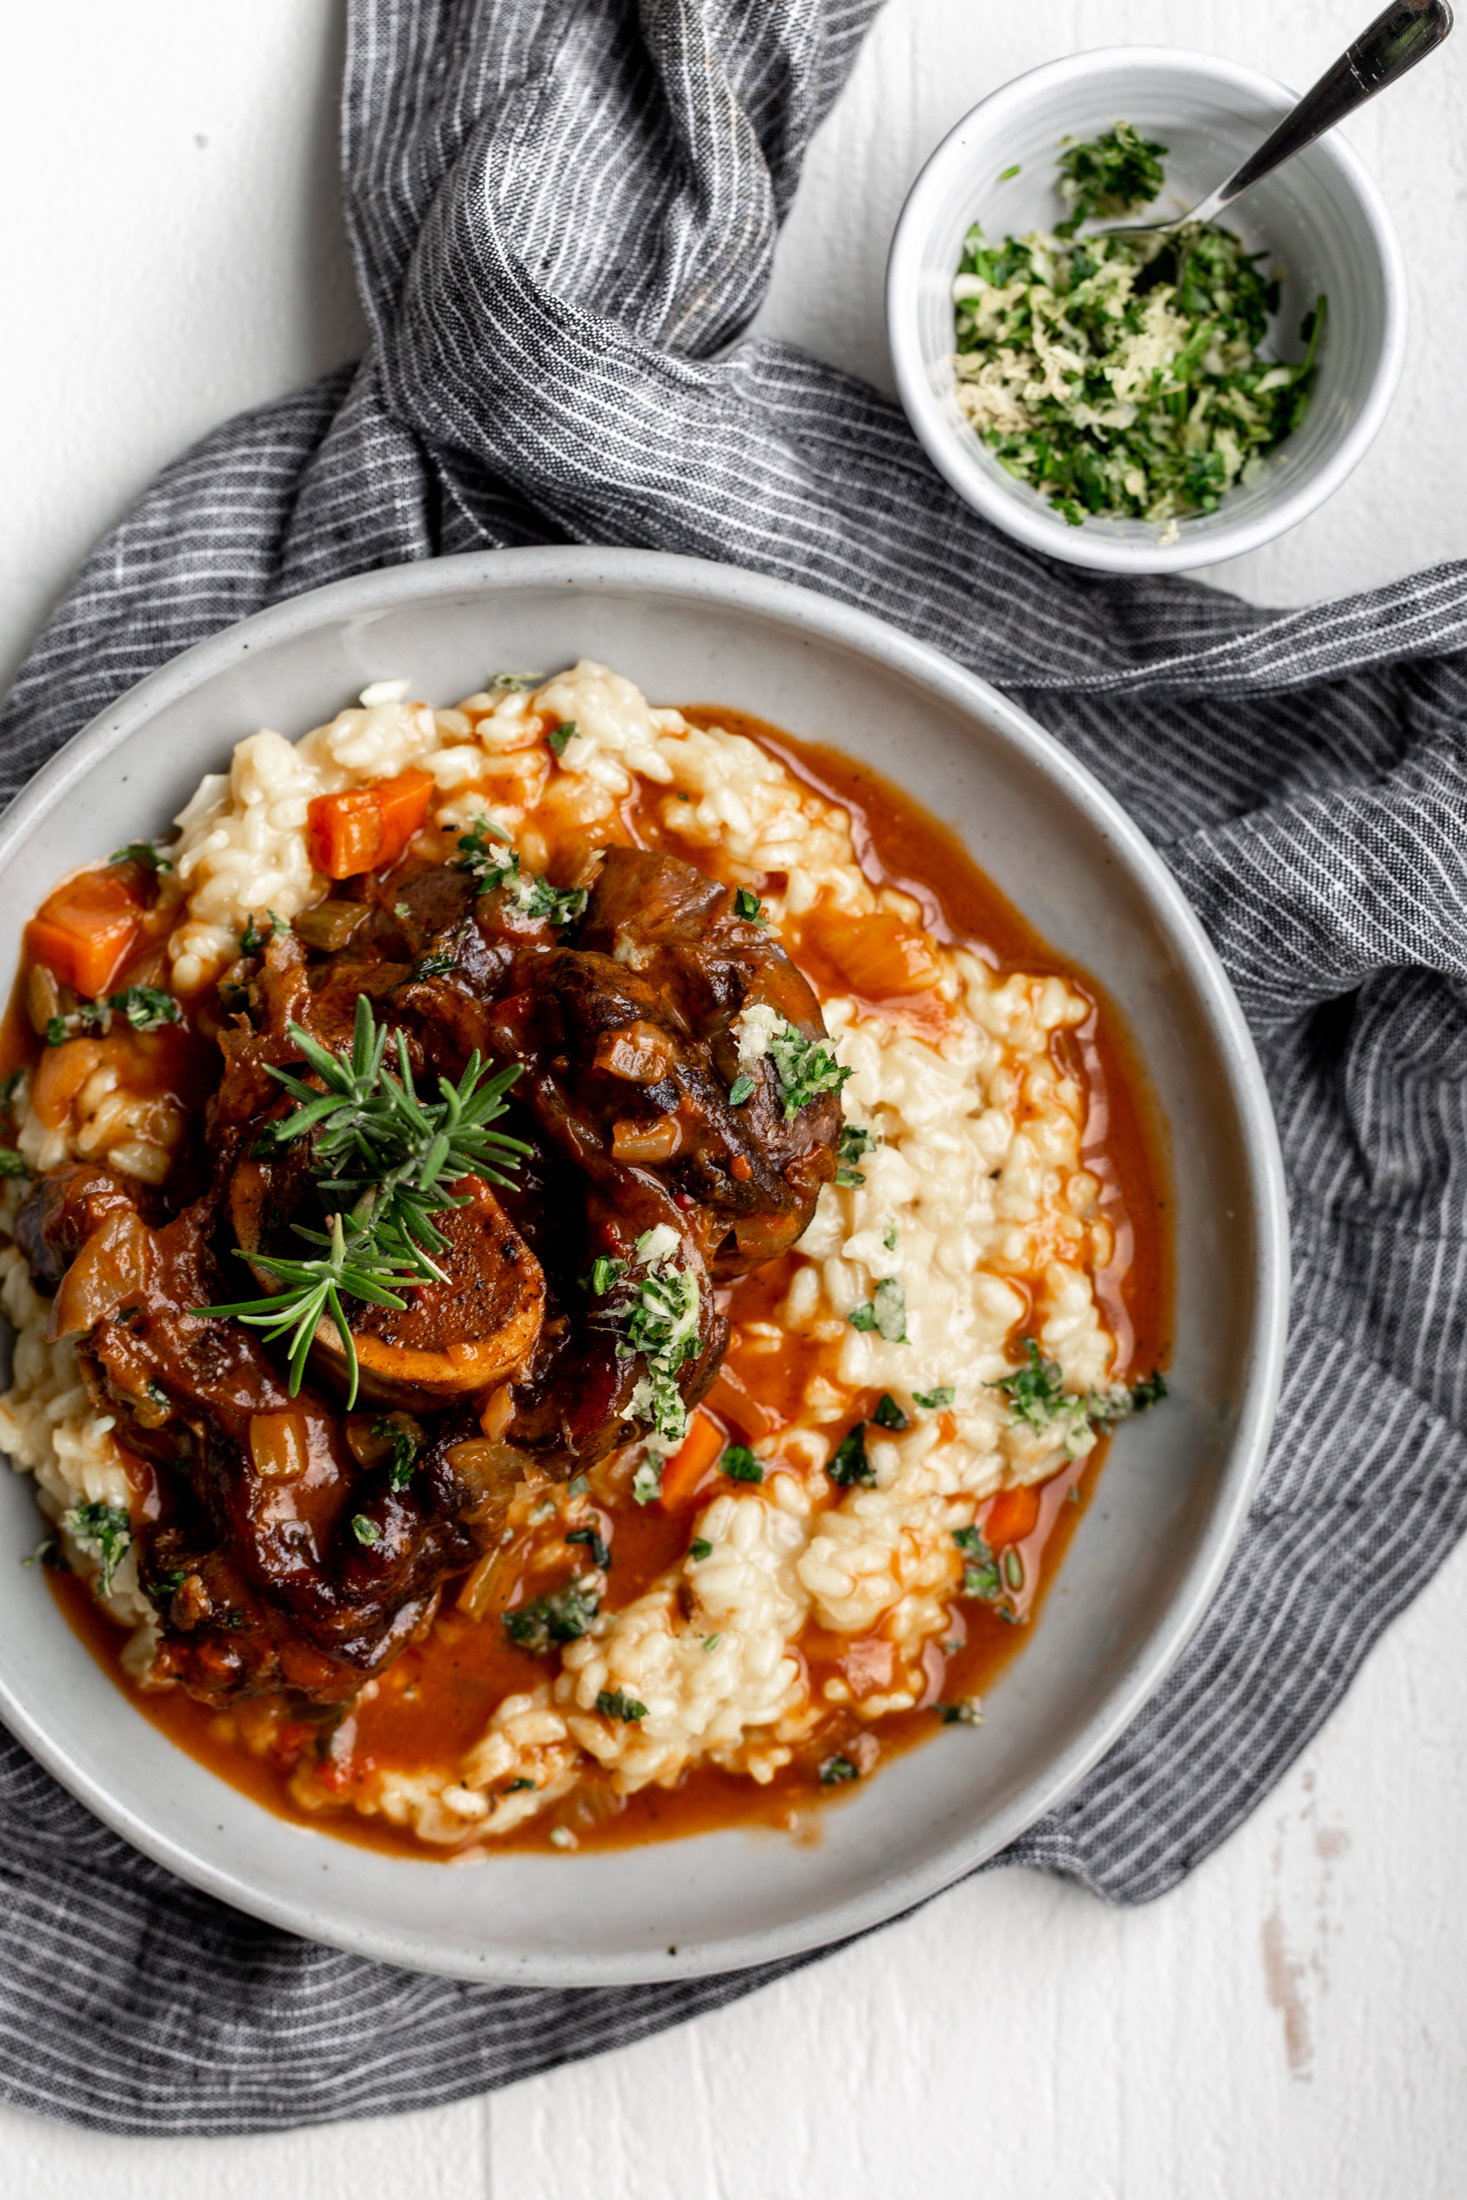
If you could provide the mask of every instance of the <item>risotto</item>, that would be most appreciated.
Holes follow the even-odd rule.
[[[386,681],[296,743],[268,729],[245,738],[161,840],[74,875],[36,913],[11,1023],[0,1292],[17,1340],[0,1444],[35,1481],[59,1591],[143,1710],[274,1808],[447,1856],[530,1842],[564,1849],[770,1812],[786,1824],[925,1732],[982,1723],[977,1684],[1035,1614],[1047,1548],[1113,1425],[1163,1395],[1165,1243],[1140,1104],[1093,990],[1041,949],[936,827],[872,778],[722,710],[655,708],[618,673],[586,661],[544,681],[505,673],[453,708],[434,709]]]

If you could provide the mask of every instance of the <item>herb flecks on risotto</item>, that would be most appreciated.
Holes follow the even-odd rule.
[[[162,843],[136,844],[60,886],[32,923],[23,986],[33,1043],[0,1097],[0,1297],[19,1338],[0,1440],[35,1480],[61,1556],[132,1635],[125,1666],[156,1704],[192,1698],[237,1747],[278,1768],[298,1812],[356,1811],[439,1849],[514,1834],[578,1848],[645,1790],[736,1774],[757,1790],[798,1778],[811,1799],[864,1780],[898,1722],[977,1723],[957,1657],[965,1633],[1032,1615],[1047,1521],[1097,1437],[1164,1387],[1122,1360],[1102,1307],[1125,1211],[1082,1149],[1089,1099],[1076,1034],[1094,1029],[1094,1003],[1056,971],[1004,967],[929,933],[916,900],[862,871],[850,813],[750,737],[648,703],[618,675],[589,663],[541,682],[504,674],[455,709],[432,711],[389,681],[294,745],[268,730],[244,740]]]
[[[1172,236],[1075,234],[1091,214],[1113,219],[1146,205],[1162,186],[1164,146],[1143,140],[1128,123],[1062,153],[1060,188],[1073,213],[1054,230],[988,244],[978,224],[970,230],[953,287],[956,316],[955,392],[959,408],[1008,472],[1036,489],[1071,526],[1091,516],[1168,522],[1215,509],[1228,489],[1261,479],[1270,457],[1305,418],[1326,314],[1321,296],[1299,330],[1305,357],[1290,363],[1265,356],[1270,318],[1278,309],[1279,287],[1234,233],[1213,225],[1188,225]]]

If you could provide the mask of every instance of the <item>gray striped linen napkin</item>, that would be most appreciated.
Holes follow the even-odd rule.
[[[1350,601],[1279,616],[1180,581],[1099,581],[1015,547],[957,502],[928,465],[896,407],[864,385],[777,342],[732,343],[759,303],[808,140],[850,68],[874,0],[353,0],[344,94],[344,191],[372,346],[361,366],[228,424],[172,466],[87,563],[20,675],[0,730],[4,795],[119,692],[188,645],[271,602],[347,573],[460,550],[559,541],[643,546],[736,563],[815,587],[885,617],[1015,692],[1116,795],[1167,857],[1226,963],[1260,1047],[1281,1130],[1294,1214],[1294,1318],[1281,1413],[1266,1477],[1226,1583],[1182,1664],[1084,1786],[1007,1853],[1130,1903],[1162,1893],[1238,1824],[1315,1732],[1382,1629],[1420,1587],[1467,1523],[1467,1075],[1467,567],[1450,566]],[[120,2132],[248,2132],[444,2102],[636,2038],[749,1991],[792,1964],[692,1983],[582,1992],[472,1986],[398,1972],[292,1939],[196,1893],[126,1848],[0,1735],[0,2093],[35,2110]]]

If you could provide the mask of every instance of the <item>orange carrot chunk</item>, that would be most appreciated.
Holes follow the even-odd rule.
[[[1022,1540],[1032,1533],[1039,1519],[1040,1497],[1037,1488],[1031,1486],[1004,1490],[994,1499],[984,1524],[985,1539],[993,1549],[998,1549]]]
[[[379,860],[384,835],[382,809],[375,789],[363,789],[315,797],[308,803],[307,848],[313,867],[335,880],[370,871]]]
[[[709,1415],[701,1411],[695,1413],[683,1445],[664,1465],[660,1493],[661,1503],[665,1508],[676,1509],[694,1500],[707,1472],[722,1453],[726,1440],[725,1434]]]
[[[417,768],[410,768],[374,788],[382,814],[382,844],[377,860],[379,866],[395,862],[424,821],[436,783],[430,773]]]
[[[85,872],[54,891],[26,927],[25,947],[29,957],[49,969],[59,982],[92,999],[109,989],[139,939],[144,912],[122,877],[112,869]]]

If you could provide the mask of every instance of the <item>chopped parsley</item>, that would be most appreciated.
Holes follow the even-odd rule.
[[[512,1642],[533,1654],[546,1654],[553,1645],[578,1640],[586,1634],[600,1611],[599,1594],[584,1580],[577,1579],[560,1590],[541,1597],[503,1615],[503,1624]]]
[[[60,1524],[81,1549],[100,1561],[95,1593],[100,1597],[108,1596],[117,1572],[132,1546],[130,1517],[126,1508],[97,1501],[84,1501],[64,1511]]]
[[[984,1602],[997,1603],[1002,1596],[1003,1584],[999,1566],[980,1529],[975,1525],[953,1531],[953,1540],[965,1560],[962,1582],[962,1594]]]
[[[864,1174],[854,1165],[866,1152],[880,1145],[880,1135],[868,1127],[848,1122],[842,1126],[837,1151],[838,1166],[835,1179],[836,1185],[851,1188],[860,1187],[865,1181]]]
[[[973,1697],[950,1702],[939,1702],[932,1706],[940,1721],[946,1725],[959,1723],[975,1726],[981,1725],[983,1721],[980,1699]]]
[[[977,225],[969,232],[955,283],[956,401],[1004,470],[1031,486],[1072,526],[1092,515],[1164,522],[1214,510],[1227,490],[1262,479],[1271,454],[1305,417],[1326,319],[1322,296],[1300,327],[1304,358],[1289,364],[1262,355],[1279,292],[1235,234],[1213,225],[1189,225],[1174,235],[1076,236],[1089,215],[1118,216],[1152,199],[1163,183],[1162,146],[1143,140],[1129,124],[1121,123],[1095,141],[1068,147],[1061,158],[1061,190],[1072,212],[1054,231],[988,245]]]
[[[641,1507],[654,1502],[660,1497],[663,1468],[663,1457],[659,1454],[651,1453],[638,1464],[634,1474],[631,1488],[634,1499]]]
[[[1046,1429],[1058,1418],[1071,1412],[1080,1401],[1063,1389],[1063,1369],[1058,1362],[1044,1358],[1033,1336],[1023,1336],[1019,1341],[1026,1355],[1026,1362],[1020,1369],[985,1386],[1002,1391],[1008,1399],[1011,1422],[1038,1430]]]
[[[500,672],[492,675],[487,684],[489,689],[510,693],[523,692],[534,688],[538,683],[538,676],[522,673]]]
[[[759,897],[748,888],[737,888],[734,893],[733,899],[734,913],[740,919],[767,928],[770,921],[764,914]]]
[[[157,1031],[167,1024],[182,1022],[182,1013],[178,1003],[169,993],[154,987],[137,985],[126,988],[110,997],[109,1005],[113,1011],[122,1014],[133,1029],[145,1032]]]
[[[376,1545],[381,1539],[381,1531],[379,1526],[365,1515],[359,1514],[352,1517],[350,1524],[353,1535],[359,1544],[368,1547]]]
[[[719,1471],[729,1479],[752,1484],[762,1483],[764,1476],[764,1467],[751,1450],[744,1446],[732,1445],[725,1449],[720,1462]]]
[[[23,1569],[38,1565],[47,1570],[62,1569],[65,1565],[54,1537],[47,1536],[21,1562]]]
[[[582,1527],[567,1532],[564,1539],[567,1544],[584,1545],[593,1564],[603,1571],[609,1570],[611,1563],[611,1555],[608,1547],[598,1530],[593,1527]]]
[[[729,1088],[729,1100],[731,1105],[736,1106],[744,1104],[752,1095],[755,1090],[755,1081],[748,1073],[740,1073]]]
[[[1021,164],[1015,162],[998,173],[996,181],[1002,183],[1015,177],[1021,173]]]
[[[460,967],[460,958],[454,950],[425,953],[416,960],[412,968],[412,976],[416,981],[448,975]]]
[[[905,1430],[909,1425],[908,1417],[889,1392],[883,1393],[873,1411],[872,1418],[882,1428],[895,1431]]]
[[[579,918],[588,900],[586,888],[556,889],[543,875],[522,871],[521,859],[504,827],[485,815],[457,842],[462,859],[457,867],[475,877],[479,896],[499,888],[522,915],[532,919],[544,919],[561,928]],[[491,845],[489,835],[505,845],[498,848]]]
[[[1057,228],[1057,235],[1070,238],[1088,218],[1115,219],[1152,201],[1164,186],[1165,176],[1162,162],[1169,149],[1160,143],[1143,139],[1132,124],[1122,121],[1096,140],[1069,143],[1059,158],[1060,193],[1072,210],[1068,220]]]
[[[30,1174],[30,1165],[22,1154],[15,1149],[0,1147],[0,1178],[11,1178]]]
[[[577,727],[575,721],[565,721],[550,729],[546,737],[549,746],[558,760],[562,758],[566,748],[577,733]]]
[[[591,1281],[601,1296],[611,1289],[632,1294],[609,1310],[620,1331],[615,1345],[618,1358],[645,1357],[646,1371],[636,1383],[628,1404],[630,1415],[652,1422],[651,1444],[662,1451],[677,1447],[687,1434],[688,1416],[677,1378],[684,1363],[699,1356],[700,1286],[696,1272],[678,1268],[670,1255],[679,1248],[675,1232],[665,1225],[640,1237],[635,1250],[647,1273],[628,1282],[626,1262],[595,1263]]]
[[[1131,1389],[1120,1385],[1086,1395],[1065,1390],[1061,1364],[1043,1356],[1035,1339],[1026,1335],[1018,1340],[1026,1355],[1025,1365],[985,1387],[1001,1390],[1008,1398],[1011,1424],[1061,1434],[1068,1456],[1080,1458],[1093,1448],[1099,1434],[1109,1431],[1116,1423],[1153,1406],[1167,1395],[1166,1383],[1158,1369]]]
[[[536,1783],[525,1776],[520,1776],[508,1782],[500,1792],[506,1795],[517,1792],[526,1791],[534,1791]]]
[[[598,1295],[604,1295],[614,1287],[626,1273],[628,1265],[626,1261],[605,1256],[598,1256],[593,1264],[589,1280],[589,1288]]]
[[[172,861],[164,857],[152,843],[133,843],[115,851],[109,859],[110,864],[132,863],[156,873],[165,873],[173,869]]]
[[[898,1233],[896,1224],[894,1219],[889,1218],[883,1230],[883,1245],[887,1251],[896,1251],[898,1243]]]
[[[702,1538],[695,1538],[690,1546],[690,1554],[694,1561],[702,1561],[711,1555],[713,1545],[709,1540]]]
[[[847,1317],[849,1324],[860,1331],[876,1331],[888,1343],[902,1343],[907,1341],[904,1287],[899,1278],[886,1278],[876,1284],[872,1301],[854,1308]]]
[[[463,859],[458,868],[482,880],[491,872],[504,867],[510,860],[490,847],[488,836],[500,842],[507,849],[513,849],[513,837],[507,828],[486,813],[476,820],[468,833],[459,839],[458,846]]]
[[[875,1487],[876,1475],[865,1449],[865,1422],[858,1422],[843,1438],[826,1466],[826,1473],[831,1481],[842,1487]]]
[[[258,927],[253,913],[247,920],[245,928],[240,937],[240,950],[244,956],[260,954],[271,938],[277,934],[290,931],[290,925],[271,910],[266,910],[266,925],[263,930]]]
[[[839,1066],[828,1048],[817,1041],[806,1038],[792,1025],[785,1021],[771,1036],[768,1050],[774,1061],[784,1103],[784,1114],[787,1121],[826,1091],[838,1092],[853,1073],[852,1069]]]
[[[125,988],[108,997],[82,1002],[69,1014],[52,1016],[47,1022],[46,1043],[54,1047],[82,1031],[108,1033],[115,1017],[121,1016],[131,1028],[140,1032],[153,1032],[182,1021],[182,1011],[174,997],[159,988],[137,985]]]
[[[381,1416],[372,1423],[372,1435],[390,1443],[388,1482],[392,1491],[400,1491],[409,1486],[417,1461],[421,1442],[404,1415]]]
[[[640,1721],[647,1716],[647,1707],[618,1688],[613,1691],[599,1691],[596,1700],[596,1711],[604,1716],[626,1722]]]
[[[857,1781],[860,1776],[856,1765],[843,1754],[835,1754],[823,1761],[819,1768],[819,1780],[824,1787]]]
[[[918,1407],[927,1410],[934,1410],[951,1406],[955,1398],[955,1386],[948,1385],[938,1387],[926,1392],[914,1391],[913,1398]]]

